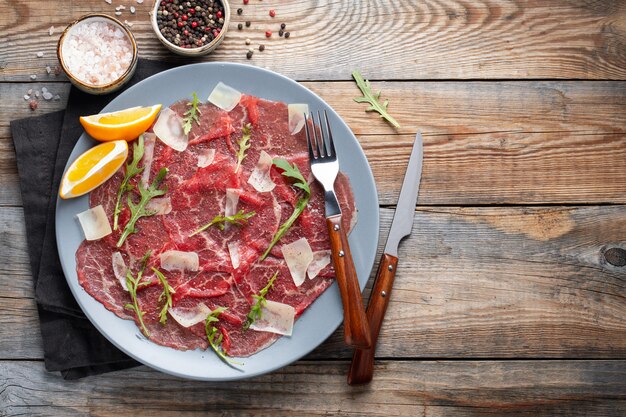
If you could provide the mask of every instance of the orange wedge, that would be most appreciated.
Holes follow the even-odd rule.
[[[65,173],[62,179],[59,194],[62,199],[67,199],[80,196],[89,192],[105,182],[118,171],[125,161],[128,155],[128,142],[121,140],[104,143],[96,146],[81,154],[70,166]]]
[[[99,141],[108,141],[121,140],[132,141],[147,130],[151,126],[158,114],[161,108],[160,104],[147,107],[135,107],[115,112],[99,114],[88,116],[80,117],[80,121],[84,129],[90,136]]]

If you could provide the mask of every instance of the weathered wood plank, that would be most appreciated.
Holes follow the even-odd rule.
[[[425,163],[419,204],[435,205],[569,203],[626,203],[626,163],[626,143],[623,139],[626,129],[626,82],[515,82],[507,83],[463,82],[396,82],[380,84],[391,101],[394,113],[404,126],[399,136],[374,115],[364,113],[363,106],[351,101],[358,89],[350,82],[326,83],[306,82],[306,86],[317,92],[334,107],[356,133],[372,166],[382,204],[395,204],[415,131],[422,129],[425,140]],[[0,189],[0,205],[19,205],[20,201],[14,157],[8,124],[11,119],[63,108],[67,97],[67,85],[0,83],[0,91],[6,99],[0,102],[0,178],[5,186]],[[59,92],[63,99],[58,102],[42,102],[42,110],[32,113],[22,96],[30,87],[40,88],[47,85],[51,91]]]
[[[245,7],[244,16],[234,16],[225,41],[207,60],[246,62],[279,71],[295,79],[347,80],[353,68],[359,68],[372,79],[444,79],[531,78],[624,79],[626,75],[626,27],[622,24],[626,18],[626,7],[620,0],[600,2],[553,0],[461,2],[453,0],[437,2],[367,0],[358,2],[284,0],[278,5],[258,2]],[[0,51],[0,81],[26,81],[31,73],[45,78],[45,65],[56,64],[56,43],[62,28],[75,18],[89,12],[103,12],[113,15],[116,4],[108,5],[100,0],[92,0],[66,3],[60,8],[53,2],[8,0],[0,17],[0,36],[3,40]],[[146,1],[141,6],[127,0],[126,5],[134,4],[139,10],[133,16],[126,9],[120,18],[129,20],[138,42],[141,56],[156,59],[177,59],[158,42],[149,25],[148,10],[152,2]],[[266,29],[278,31],[279,22],[285,22],[292,35],[288,40],[275,35],[269,40],[263,36]],[[252,60],[246,60],[245,38],[251,38],[253,47],[263,42],[268,48],[262,53],[256,52]],[[235,25],[246,20],[254,22],[251,29],[237,31]],[[273,6],[279,15],[272,20],[267,13]],[[54,36],[48,36],[48,29],[53,24],[58,30]],[[44,52],[44,58],[35,57],[38,51]]]
[[[381,416],[467,416],[490,415],[523,416],[557,415],[578,416],[620,416],[626,406],[626,361],[497,361],[377,362],[374,381],[367,386],[351,387],[345,383],[348,362],[300,362],[270,374],[244,381],[221,383],[189,381],[162,374],[144,367],[68,382],[55,375],[45,372],[41,362],[4,362],[0,363],[0,374],[6,376],[0,382],[0,416],[109,416],[130,415],[144,417],[176,414],[183,416],[326,416],[330,415]]]
[[[416,214],[413,234],[401,245],[399,269],[387,317],[380,336],[378,357],[439,358],[626,358],[626,280],[626,267],[613,266],[604,261],[603,252],[610,247],[626,248],[626,206],[599,207],[501,208],[420,208]],[[41,358],[41,349],[32,341],[39,338],[37,319],[28,279],[28,264],[19,208],[0,208],[0,217],[4,230],[0,248],[9,261],[0,271],[0,287],[4,298],[0,309],[0,359],[24,359]],[[341,341],[341,331],[337,333],[309,357],[321,359],[350,357],[350,352]],[[389,209],[381,209],[381,236],[386,237],[393,212]]]

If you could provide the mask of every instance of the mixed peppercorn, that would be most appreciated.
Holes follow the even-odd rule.
[[[210,43],[220,34],[224,23],[224,8],[221,1],[211,0],[162,0],[157,11],[157,23],[160,31],[166,40],[177,46],[184,48],[198,48]]]

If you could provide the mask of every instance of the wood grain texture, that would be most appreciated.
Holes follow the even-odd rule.
[[[192,416],[315,416],[342,415],[367,416],[475,416],[490,415],[523,416],[549,415],[554,416],[621,416],[626,405],[626,361],[506,361],[378,362],[376,368],[377,376],[369,386],[351,387],[345,384],[346,362],[299,362],[271,374],[244,381],[221,383],[186,381],[142,367],[72,382],[63,381],[58,376],[44,372],[41,362],[2,362],[0,366],[0,393],[0,415],[4,417],[30,416],[63,417],[91,415],[100,417],[132,415],[138,417],[169,415]]]
[[[608,203],[626,203],[626,140],[626,82],[397,82],[376,84],[391,101],[390,108],[403,126],[399,135],[374,115],[365,113],[362,105],[352,102],[359,89],[351,82],[307,82],[306,85],[330,103],[346,121],[356,134],[370,162],[378,187],[380,202],[385,205],[395,204],[410,152],[414,133],[420,128],[424,133],[425,157],[419,205],[520,204],[563,203],[570,204]],[[63,108],[67,100],[68,84],[0,83],[0,113],[0,205],[20,205],[20,200],[14,152],[9,130],[9,120]],[[60,102],[42,102],[39,110],[32,112],[22,97],[29,88],[40,89],[44,86],[62,96]]]
[[[393,291],[377,348],[377,358],[626,358],[626,267],[616,267],[606,262],[602,253],[611,247],[626,248],[626,206],[599,207],[501,208],[420,208],[416,214],[413,234],[400,245],[400,260]],[[20,208],[0,208],[0,222],[3,226],[0,248],[7,256],[9,266],[1,265],[0,284],[4,298],[0,304],[0,320],[8,325],[0,326],[0,359],[36,359],[41,357],[38,324],[30,284]],[[351,358],[353,352],[343,344],[341,328],[331,338],[310,355],[311,359]],[[393,210],[381,209],[381,237],[387,234]]]
[[[626,6],[622,1],[510,0],[485,0],[474,2],[451,0],[440,1],[370,0],[357,2],[321,0],[283,0],[279,6],[255,2],[245,7],[244,16],[234,15],[224,43],[205,60],[245,62],[279,71],[295,79],[347,80],[353,68],[360,68],[366,76],[382,79],[437,79],[536,78],[625,79],[626,72]],[[26,81],[32,73],[45,78],[44,66],[56,64],[55,46],[62,29],[74,19],[88,12],[103,12],[113,15],[115,4],[109,5],[100,0],[66,2],[63,7],[56,7],[56,3],[33,0],[4,0],[0,23],[0,81]],[[132,16],[127,9],[118,17],[131,21],[141,56],[157,59],[177,59],[160,44],[150,27],[148,13],[152,1],[145,1]],[[274,35],[270,40],[263,37],[266,29],[277,31],[280,22],[285,22],[292,35],[288,40]],[[252,60],[246,60],[245,38],[251,38],[253,47],[263,42],[267,47],[264,53],[256,52]],[[254,22],[250,29],[239,31],[235,27],[246,19]],[[274,6],[277,10],[277,18],[269,18],[268,11]],[[50,37],[47,31],[52,24],[57,28],[57,33]],[[35,57],[38,51],[44,52],[44,58]]]

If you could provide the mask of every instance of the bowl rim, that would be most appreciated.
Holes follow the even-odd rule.
[[[138,60],[138,48],[134,36],[128,27],[119,20],[111,16],[101,13],[89,13],[80,17],[72,22],[65,28],[60,37],[57,44],[57,54],[61,67],[70,80],[90,90],[106,90],[117,85],[121,81],[125,79],[131,74]],[[62,47],[65,38],[72,28],[86,20],[94,17],[102,18],[110,21],[118,26],[124,31],[131,43],[133,50],[133,56],[130,64],[126,71],[115,80],[109,83],[96,85],[84,82],[72,73],[66,66],[63,58]]]
[[[157,10],[161,0],[154,0],[150,15],[151,26],[158,39],[169,49],[181,55],[192,56],[201,56],[209,53],[223,40],[228,29],[230,21],[230,14],[231,14],[229,2],[226,0],[218,0],[224,6],[224,22],[219,34],[209,43],[200,47],[192,48],[183,48],[174,44],[166,39],[162,34],[159,29],[157,21]]]

